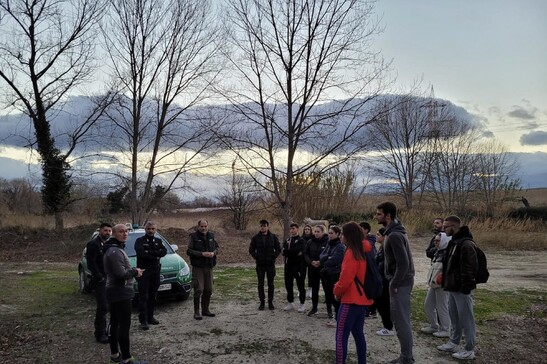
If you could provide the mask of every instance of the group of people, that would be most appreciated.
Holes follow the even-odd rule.
[[[397,335],[400,346],[400,355],[389,363],[413,363],[413,338],[410,314],[415,271],[409,241],[405,228],[397,218],[397,209],[394,203],[386,202],[377,206],[375,219],[383,227],[374,235],[370,234],[370,224],[350,222],[340,227],[331,224],[326,233],[323,225],[305,226],[300,237],[298,224],[290,224],[290,237],[281,244],[276,234],[271,233],[268,220],[260,220],[258,233],[250,240],[249,253],[255,260],[258,285],[259,310],[274,310],[274,282],[277,256],[282,255],[284,262],[284,281],[287,294],[286,312],[295,309],[301,313],[305,312],[306,276],[311,293],[312,306],[307,314],[314,317],[318,312],[320,282],[323,287],[329,326],[336,327],[336,363],[346,362],[348,341],[350,332],[355,340],[358,363],[366,363],[365,317],[376,311],[381,315],[383,327],[375,333],[382,336]],[[134,278],[139,282],[139,314],[140,328],[146,330],[160,322],[154,316],[155,294],[159,285],[160,258],[166,254],[161,240],[154,237],[156,225],[148,222],[145,235],[136,241],[137,267],[132,269],[123,247],[129,233],[125,225],[102,224],[96,238],[87,244],[88,264],[95,281],[97,308],[95,322],[95,338],[102,343],[110,343],[111,363],[141,363],[132,357],[129,350],[129,331]],[[434,221],[435,235],[425,252],[432,262],[427,281],[429,288],[424,305],[429,324],[420,331],[440,337],[449,337],[449,341],[437,347],[440,351],[451,352],[456,359],[474,359],[475,331],[472,296],[478,265],[471,234],[458,217],[451,216]],[[214,316],[209,307],[213,289],[212,270],[216,263],[219,246],[213,233],[209,232],[207,219],[200,219],[196,231],[189,236],[187,253],[192,267],[192,282],[194,293],[194,319],[199,320]],[[382,294],[374,300],[368,297],[355,281],[365,282],[367,260],[364,254],[373,254],[384,282]],[[110,311],[110,334],[106,332],[106,315]],[[297,287],[299,304],[295,305],[294,281]],[[465,340],[464,348],[459,347],[463,336]],[[374,242],[380,244],[377,251]],[[267,283],[267,298],[265,287],[265,278]]]

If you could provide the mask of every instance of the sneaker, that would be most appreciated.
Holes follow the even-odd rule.
[[[336,327],[336,321],[332,319],[329,319],[326,324],[326,326],[331,327]]]
[[[298,309],[299,314],[300,313],[304,313],[305,311],[305,304],[301,303]]]
[[[328,312],[328,319],[330,319],[330,320],[334,318],[333,313],[332,312]]]
[[[449,341],[449,342],[439,346],[437,346],[437,349],[441,351],[448,352],[456,353],[460,351],[460,346]]]
[[[430,334],[432,334],[438,331],[437,329],[430,326],[424,326],[426,327],[423,327],[419,330],[423,333]]]
[[[283,310],[286,311],[290,311],[294,309],[294,306],[292,302],[289,302],[284,308]]]
[[[119,355],[115,358],[111,357],[110,358],[109,364],[117,364],[121,363],[121,355]]]
[[[453,357],[460,360],[474,360],[475,358],[475,354],[473,350],[469,351],[468,351],[464,349],[452,354],[452,358]]]
[[[308,313],[307,316],[312,316],[316,315],[318,311],[317,310],[316,308],[312,308]]]
[[[108,344],[109,342],[109,337],[105,334],[101,335],[96,337],[96,341],[103,344]]]
[[[393,336],[395,335],[394,331],[386,329],[387,328],[381,328],[380,330],[376,331],[376,334],[380,336]]]
[[[449,332],[445,331],[438,331],[433,333],[433,336],[441,338],[446,338],[450,337],[450,336]]]
[[[140,329],[145,330],[143,331],[149,330],[149,326],[147,322],[141,322],[140,325]]]
[[[122,364],[146,364],[146,362],[138,360],[132,357],[127,361],[121,361]]]
[[[262,311],[263,310],[265,309],[265,303],[263,302],[261,302],[258,308],[258,310]]]
[[[152,318],[148,320],[148,323],[154,325],[158,325],[160,323],[156,318]]]
[[[268,309],[271,310],[275,310],[275,305],[274,307],[273,302],[269,302],[268,305]]]

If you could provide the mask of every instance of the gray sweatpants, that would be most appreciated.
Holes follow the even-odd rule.
[[[390,286],[390,300],[391,318],[396,330],[401,349],[400,362],[407,363],[413,363],[413,337],[410,317],[411,311],[411,294],[413,286],[402,286],[397,288],[397,294]]]
[[[457,292],[449,292],[448,306],[451,322],[450,342],[459,345],[463,334],[465,337],[465,350],[470,351],[474,350],[476,337],[476,331],[473,308],[473,299],[472,294],[465,294]]]
[[[448,310],[448,292],[444,291],[442,287],[436,288],[429,287],[424,304],[424,309],[429,322],[430,326],[440,331],[444,331],[448,332],[450,329],[450,318]]]

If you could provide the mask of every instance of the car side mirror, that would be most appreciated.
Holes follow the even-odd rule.
[[[175,253],[178,249],[178,245],[174,244],[170,244],[170,245],[174,252],[175,250]]]

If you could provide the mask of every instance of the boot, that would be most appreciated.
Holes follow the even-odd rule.
[[[198,320],[202,320],[203,318],[200,314],[200,297],[198,296],[194,296],[194,319]]]
[[[209,307],[211,297],[211,293],[205,293],[205,291],[202,295],[201,304],[202,309],[202,313],[204,316],[211,317],[215,317],[216,315],[214,313],[210,312]]]

